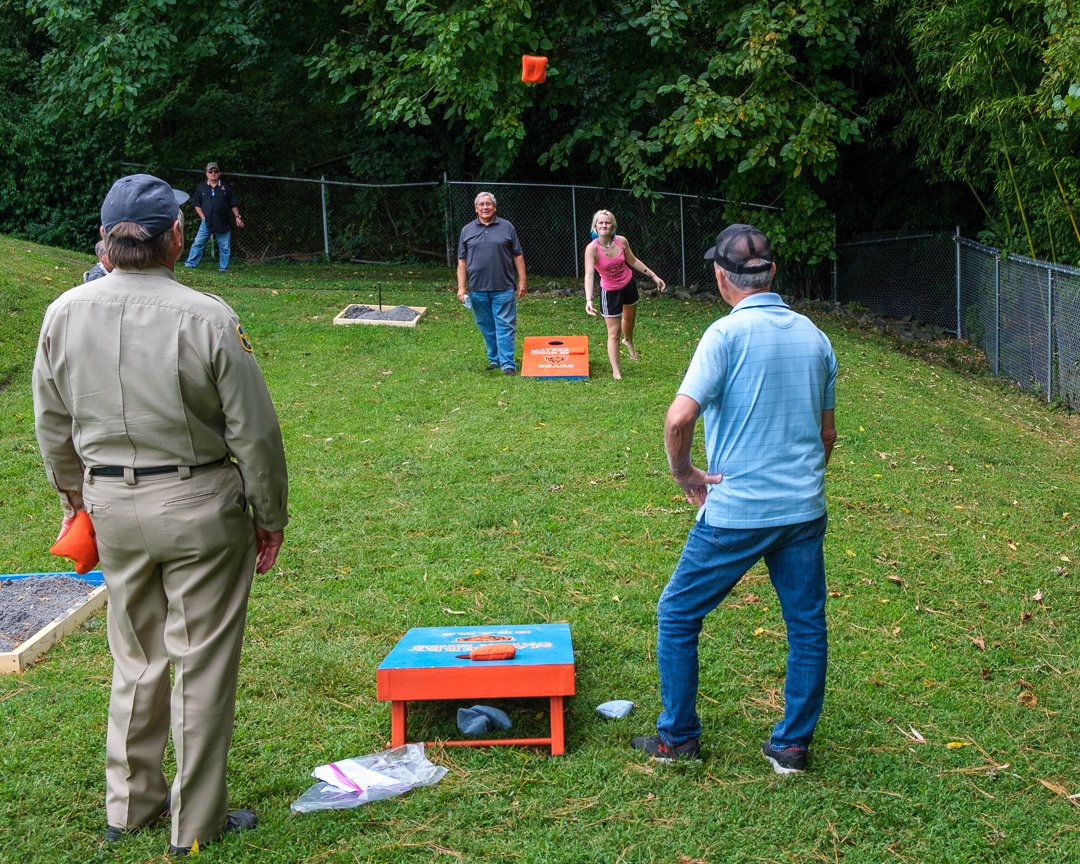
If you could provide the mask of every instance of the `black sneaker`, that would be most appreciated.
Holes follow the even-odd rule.
[[[104,836],[105,841],[111,843],[119,841],[125,836],[141,829],[145,825],[129,829],[106,825]],[[158,816],[150,821],[153,822],[160,818],[169,816],[171,811],[171,790],[166,796]]]
[[[762,754],[771,764],[775,773],[782,775],[803,773],[806,769],[808,756],[808,752],[805,748],[797,747],[791,747],[780,749],[773,748],[771,742],[767,741],[762,743]]]
[[[517,369],[514,367],[504,367],[502,370],[503,374],[507,376],[513,376],[517,375]]]
[[[252,810],[242,809],[227,812],[226,824],[223,834],[234,834],[253,829],[257,826],[257,816]],[[177,847],[170,844],[168,850],[169,858],[184,858],[190,855],[193,847]],[[201,848],[205,844],[199,844]]]
[[[490,372],[497,371],[501,368],[498,363],[492,362],[487,365],[486,370]]]
[[[642,751],[659,761],[693,760],[700,758],[700,741],[696,738],[689,739],[681,744],[672,746],[665,743],[659,735],[653,736],[641,736],[633,738],[630,743],[631,748]]]

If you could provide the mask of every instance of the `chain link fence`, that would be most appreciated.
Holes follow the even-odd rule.
[[[245,227],[232,232],[232,257],[252,261],[329,259],[376,263],[392,261],[444,261],[441,226],[444,218],[444,193],[440,182],[393,184],[367,184],[265,175],[222,173],[222,181],[232,186]],[[144,170],[191,194],[204,177],[201,169],[181,169],[124,163],[124,170]],[[189,246],[199,226],[192,207],[186,207],[185,235]]]
[[[1004,256],[997,250],[957,236],[926,234],[869,238],[838,245],[833,280],[833,300],[843,305],[856,303],[877,314],[896,319],[908,318],[934,325],[982,348],[993,373],[1006,377],[1050,402],[1057,400],[1075,410],[1080,408],[1080,269],[1012,255]]]
[[[518,228],[530,276],[581,278],[593,212],[604,208],[616,214],[619,233],[628,237],[636,255],[671,286],[712,288],[712,275],[702,256],[720,227],[734,221],[753,221],[754,212],[779,208],[665,192],[641,199],[627,190],[588,186],[448,180],[400,184],[372,184],[251,174],[223,174],[236,192],[246,228],[233,232],[233,257],[254,261],[322,259],[375,263],[428,261],[454,268],[460,227],[475,217],[473,198],[483,190],[496,195],[499,213]],[[886,317],[924,322],[982,347],[993,370],[1050,401],[1056,400],[1080,410],[1080,270],[1000,253],[959,236],[932,234],[873,236],[838,245],[831,277],[832,301],[858,305]],[[780,291],[801,296],[824,296],[828,280],[822,267],[780,266]],[[123,168],[148,171],[189,192],[203,179],[203,171],[124,163]],[[190,210],[186,230],[189,245],[199,225]]]
[[[513,222],[521,239],[530,276],[582,278],[582,253],[588,241],[592,215],[598,209],[609,209],[617,216],[619,233],[628,237],[634,252],[672,286],[689,286],[712,279],[701,256],[721,227],[733,220],[751,221],[753,211],[778,208],[679,194],[660,194],[647,198],[636,197],[628,190],[584,186],[450,181],[380,185],[263,175],[222,173],[223,181],[232,185],[246,227],[232,232],[233,257],[254,261],[324,259],[374,263],[424,261],[455,267],[457,240],[461,227],[476,216],[472,201],[481,190],[496,195],[499,214]],[[190,193],[203,178],[202,170],[124,163],[124,170],[145,170]],[[189,207],[186,231],[189,246],[199,225]]]
[[[703,260],[703,251],[714,241],[716,232],[730,221],[733,207],[746,213],[769,208],[764,205],[737,205],[722,199],[663,193],[647,198],[636,197],[628,190],[586,186],[446,181],[447,204],[447,263],[455,260],[459,228],[475,217],[474,200],[479,191],[491,192],[497,199],[498,213],[513,222],[522,243],[529,273],[555,277],[583,277],[583,252],[590,239],[592,215],[601,208],[615,213],[618,234],[626,236],[634,253],[671,286],[691,286],[711,280],[711,270]]]

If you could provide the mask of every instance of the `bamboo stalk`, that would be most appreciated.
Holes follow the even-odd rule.
[[[1021,99],[1044,152],[1048,159],[1050,168],[1055,180],[1061,199],[1078,243],[1080,243],[1080,231],[1072,204],[1068,198],[1059,174],[1054,163],[1054,159],[1029,104],[1025,100],[1021,87],[1004,54],[999,52],[1000,58],[1014,84],[1017,94]],[[1051,235],[1051,248],[1053,245],[1053,240]]]
[[[1038,257],[1034,245],[1030,226],[1024,206],[1021,193],[1016,178],[1015,172],[1009,151],[1006,137],[1001,119],[1001,112],[997,109],[995,116],[1001,137],[1002,147],[1006,160],[1010,179],[1012,183],[1017,200],[1017,204],[1024,227],[1029,246],[1030,254],[1033,259]],[[991,94],[994,94],[994,79],[992,71],[987,71],[991,84]]]

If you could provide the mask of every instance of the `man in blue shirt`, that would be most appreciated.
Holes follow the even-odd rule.
[[[459,301],[464,302],[468,293],[475,321],[485,340],[489,370],[515,376],[517,370],[515,359],[516,301],[526,294],[526,274],[523,253],[515,228],[508,220],[496,218],[496,198],[489,192],[480,192],[473,201],[477,218],[462,227],[458,243],[457,294]]]
[[[807,318],[792,311],[771,288],[776,269],[774,253],[766,235],[749,225],[735,224],[722,231],[704,257],[712,261],[719,294],[733,311],[707,328],[665,420],[665,444],[672,476],[699,511],[674,573],[659,599],[657,654],[663,709],[657,721],[657,735],[632,739],[631,746],[664,761],[699,757],[701,725],[695,708],[698,682],[698,639],[705,616],[721,602],[747,571],[763,558],[780,603],[789,641],[784,715],[761,750],[778,774],[801,773],[806,767],[808,751],[823,703],[827,654],[823,541],[827,520],[824,487],[825,468],[835,441],[834,392],[837,362],[828,338]],[[707,469],[694,467],[689,455],[698,416],[703,415]]]

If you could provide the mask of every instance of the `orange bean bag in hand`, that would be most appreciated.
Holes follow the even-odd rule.
[[[75,573],[85,574],[94,568],[99,561],[94,529],[89,514],[85,511],[79,511],[70,526],[50,547],[50,552],[57,556],[71,558],[75,564]]]

